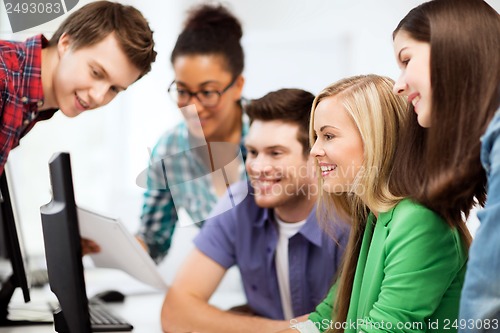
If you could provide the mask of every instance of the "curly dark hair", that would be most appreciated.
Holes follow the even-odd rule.
[[[240,40],[242,36],[242,28],[239,21],[228,9],[221,5],[202,4],[204,5],[195,7],[188,12],[188,16],[184,24],[183,30],[179,35],[171,55],[171,63],[173,64],[177,57],[184,55],[219,55],[223,57],[225,66],[228,72],[235,78],[243,72],[244,64],[244,55]]]

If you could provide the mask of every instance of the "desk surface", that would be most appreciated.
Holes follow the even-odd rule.
[[[160,324],[160,312],[163,299],[163,294],[159,293],[154,294],[136,295],[127,296],[124,303],[114,304],[107,304],[110,309],[115,313],[121,316],[133,325],[134,327],[133,333],[160,333],[162,332]],[[42,333],[55,332],[52,324],[45,325],[9,327],[4,327],[0,328],[0,333]]]
[[[164,291],[158,291],[138,282],[122,272],[114,270],[92,269],[85,269],[85,276],[87,293],[90,297],[99,291],[113,289],[119,290],[126,295],[124,303],[106,303],[112,312],[119,315],[132,324],[134,327],[133,333],[161,333],[160,316],[161,308],[165,293]],[[15,308],[10,312],[14,314],[18,311],[30,309],[42,314],[49,318],[52,317],[49,310],[48,301],[58,300],[50,290],[48,285],[42,289],[33,288],[30,290],[31,302],[26,304],[23,303],[21,290],[18,287],[11,302],[10,307]],[[54,328],[52,323],[44,325],[1,327],[0,333],[42,333],[55,332]]]
[[[120,271],[103,269],[85,269],[85,276],[87,293],[90,297],[103,290],[115,289],[120,291],[126,295],[124,303],[107,303],[107,306],[115,313],[119,315],[129,322],[134,326],[132,333],[162,333],[160,321],[160,313],[165,293],[164,291],[158,291],[135,280],[126,274]],[[48,287],[41,289],[31,289],[30,293],[32,301],[27,304],[23,303],[21,290],[17,288],[10,305],[19,308],[32,307],[46,309],[49,317],[47,302],[56,300],[55,296]],[[244,304],[245,299],[242,293],[231,290],[218,289],[211,298],[210,303],[222,309],[227,309],[233,306]],[[51,324],[31,326],[0,327],[0,333],[51,333],[55,332],[52,322]]]
[[[164,291],[158,291],[137,281],[121,271],[107,269],[85,268],[85,279],[88,298],[103,290],[115,289],[120,291],[126,295],[124,303],[106,303],[111,311],[119,315],[132,324],[134,327],[133,333],[161,333],[160,316],[161,308],[165,293]],[[41,314],[45,314],[48,319],[52,317],[48,308],[48,301],[58,300],[50,290],[49,285],[42,289],[36,288],[30,289],[31,302],[24,304],[21,291],[18,287],[11,302],[10,307],[15,308],[10,312],[14,315],[17,310],[24,309],[39,309]],[[55,332],[53,324],[49,324],[32,326],[0,327],[0,333],[42,333]]]

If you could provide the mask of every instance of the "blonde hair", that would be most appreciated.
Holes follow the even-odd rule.
[[[410,120],[406,101],[403,97],[394,95],[392,91],[394,83],[390,78],[374,75],[363,75],[343,79],[323,89],[315,99],[312,106],[310,122],[310,142],[312,147],[315,141],[314,122],[315,109],[324,98],[336,97],[342,105],[355,124],[362,139],[364,151],[363,164],[355,179],[354,187],[349,193],[333,194],[321,191],[318,203],[318,210],[320,223],[327,231],[331,231],[332,225],[330,217],[335,215],[334,211],[347,219],[351,224],[351,233],[345,256],[341,274],[337,297],[332,317],[339,321],[345,321],[349,306],[353,280],[362,239],[369,211],[368,207],[377,212],[388,211],[402,199],[404,193],[398,193],[397,186],[392,183],[396,180],[391,179],[394,163],[394,157],[401,129]],[[321,189],[323,181],[320,176],[318,185]]]

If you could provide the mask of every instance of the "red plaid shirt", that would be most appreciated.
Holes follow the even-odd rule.
[[[43,106],[44,99],[41,74],[41,49],[47,45],[47,41],[42,34],[28,39],[24,42],[0,41],[0,175],[3,171],[10,150],[17,146],[20,140],[34,125],[38,121],[50,118],[56,110],[49,110],[38,113],[38,108]]]

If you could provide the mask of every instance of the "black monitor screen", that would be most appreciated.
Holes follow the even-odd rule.
[[[6,254],[10,261],[13,273],[2,281],[2,287],[0,291],[0,326],[12,325],[13,323],[7,319],[9,303],[14,292],[17,287],[21,287],[23,293],[24,301],[29,303],[30,299],[28,280],[26,274],[25,264],[21,250],[17,229],[15,221],[7,179],[5,170],[0,177],[0,191],[1,195],[0,202],[0,221],[2,232],[2,242],[5,246]]]
[[[54,323],[57,332],[86,333],[91,331],[83,268],[81,257],[82,256],[76,206],[74,196],[70,157],[68,153],[58,153],[53,156],[49,163],[51,183],[53,196],[52,201],[40,208],[42,219],[42,225],[44,238],[46,259],[50,286],[51,290],[55,293],[59,301],[62,311],[54,314]]]

